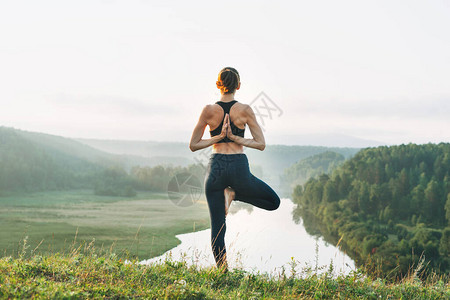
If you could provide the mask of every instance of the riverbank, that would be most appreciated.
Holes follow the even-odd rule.
[[[254,273],[260,272],[271,274],[278,274],[282,268],[290,269],[289,265],[295,260],[298,264],[298,269],[310,266],[317,269],[321,266],[332,264],[336,272],[346,274],[355,269],[353,260],[333,244],[326,243],[322,238],[308,234],[304,228],[302,222],[293,218],[293,210],[296,205],[288,198],[282,198],[278,209],[274,211],[268,211],[237,201],[232,204],[227,219],[226,236],[225,240],[227,248],[227,258],[230,268],[238,268]],[[182,260],[200,267],[208,267],[216,265],[211,252],[210,237],[211,233],[209,229],[183,234],[176,236],[182,243],[161,256],[146,260],[141,263],[151,263],[163,260],[168,256],[175,260]]]
[[[91,190],[71,190],[15,195],[0,198],[0,229],[0,256],[17,256],[26,236],[27,245],[43,255],[66,251],[73,241],[89,243],[95,239],[95,244],[100,248],[108,249],[113,246],[118,256],[129,258],[147,258],[157,256],[178,245],[180,241],[174,236],[181,234],[209,228],[209,216],[206,203],[202,197],[195,205],[187,207],[177,206],[169,200],[167,194],[147,192],[138,192],[137,196],[129,198],[125,197],[98,196],[93,194]]]
[[[0,298],[11,299],[16,298],[20,299],[27,298],[39,299],[58,298],[90,299],[103,298],[132,298],[136,297],[166,299],[239,299],[262,298],[290,299],[294,298],[315,299],[448,299],[450,295],[450,287],[448,282],[444,282],[438,278],[431,279],[427,282],[422,282],[414,277],[397,284],[390,284],[380,279],[373,281],[356,272],[349,275],[334,278],[327,273],[319,276],[312,273],[307,278],[299,278],[287,270],[276,279],[258,274],[252,274],[237,270],[223,273],[214,268],[201,269],[194,267],[187,267],[185,263],[168,261],[162,264],[146,266],[136,262],[127,264],[112,252],[99,257],[92,244],[75,247],[67,254],[33,255],[26,258],[20,257],[16,258],[4,257],[0,259]],[[27,253],[25,247],[22,255]]]

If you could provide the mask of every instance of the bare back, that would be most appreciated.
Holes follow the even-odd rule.
[[[247,111],[249,107],[248,105],[237,102],[231,108],[229,113],[231,122],[239,128],[244,129],[247,123]],[[221,123],[224,117],[224,110],[217,104],[207,105],[208,109],[208,116],[206,120],[210,130],[213,130],[218,127]],[[229,143],[219,143],[213,144],[213,153],[219,153],[228,154],[243,153],[243,146],[230,141]]]
[[[224,110],[219,104],[210,104],[205,106],[193,131],[189,147],[193,152],[213,145],[213,152],[216,153],[230,154],[243,153],[243,146],[256,149],[263,151],[265,147],[265,139],[261,128],[257,122],[255,113],[249,105],[236,102],[233,103],[224,121]],[[210,130],[214,130],[214,135],[207,139],[202,139],[205,130],[208,125]],[[253,138],[246,138],[242,137],[242,132],[247,125]],[[240,135],[234,134],[232,129],[230,130],[231,126],[236,129],[240,129]],[[220,142],[225,137],[229,138],[227,142]],[[223,120],[226,124],[218,129]],[[226,103],[231,101],[220,101]],[[219,130],[219,135],[216,134]]]

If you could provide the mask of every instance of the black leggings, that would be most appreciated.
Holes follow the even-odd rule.
[[[211,243],[214,256],[217,265],[220,266],[225,262],[226,256],[225,242],[224,240],[226,228],[225,215],[225,211],[224,188],[231,187],[235,192],[235,200],[245,202],[266,210],[274,210],[278,208],[280,204],[280,199],[273,189],[265,183],[250,173],[247,156],[243,153],[237,154],[223,154],[215,153],[211,155],[205,180],[205,191],[210,213],[211,225]]]

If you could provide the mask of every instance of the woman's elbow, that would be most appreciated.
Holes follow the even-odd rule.
[[[263,151],[265,148],[266,147],[265,143],[261,143],[258,149],[261,151]]]
[[[190,143],[189,145],[189,149],[193,152],[196,152],[194,151],[198,150],[195,146],[194,144]]]

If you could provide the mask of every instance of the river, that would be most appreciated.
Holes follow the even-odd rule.
[[[309,235],[301,223],[297,224],[293,219],[292,214],[295,205],[289,198],[283,198],[277,211],[266,211],[255,207],[251,211],[244,209],[239,210],[235,213],[227,215],[227,228],[225,240],[227,249],[228,263],[232,269],[241,269],[255,273],[266,273],[270,275],[280,275],[284,267],[288,277],[294,265],[297,274],[308,274],[307,271],[321,273],[327,271],[332,261],[334,274],[348,274],[351,270],[355,270],[355,265],[352,259],[336,247],[325,242],[322,238]],[[173,260],[184,260],[188,265],[195,264],[202,267],[214,266],[214,261],[210,246],[210,229],[178,235],[181,244],[158,257],[142,261],[142,264],[160,263],[169,257]]]

